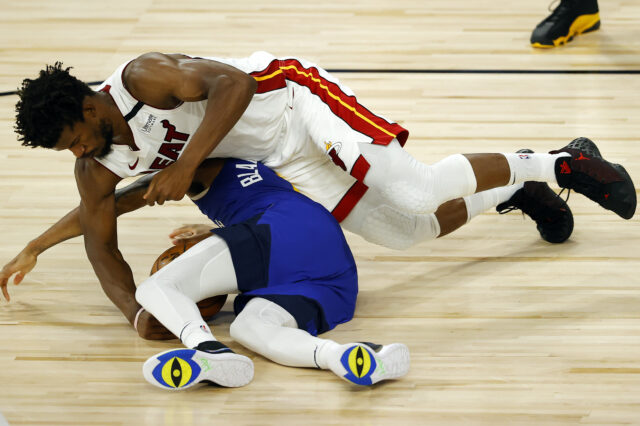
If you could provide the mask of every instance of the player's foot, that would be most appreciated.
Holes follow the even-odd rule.
[[[385,346],[367,342],[342,345],[337,358],[329,362],[330,369],[337,375],[347,381],[360,385],[371,385],[383,380],[399,378],[407,374],[410,364],[410,357],[408,348],[405,344],[396,343]]]
[[[600,28],[600,20],[597,0],[561,0],[559,5],[554,9],[552,13],[536,26],[532,33],[530,41],[533,47],[544,48],[551,48],[562,45],[571,41],[576,36],[588,32],[596,30]]]
[[[189,388],[203,381],[208,381],[224,387],[239,387],[248,384],[253,378],[254,369],[252,361],[247,357],[237,354],[220,342],[214,341],[201,343],[196,349],[173,349],[152,356],[143,364],[143,375],[148,382],[160,388],[172,390],[180,390]]]
[[[549,152],[553,154],[568,152],[570,156],[564,156],[557,159],[555,165],[556,178],[559,185],[563,188],[571,189],[586,196],[603,207],[614,212],[625,219],[630,219],[635,213],[637,201],[635,187],[629,175],[623,166],[604,160],[594,142],[587,138],[582,137],[574,140],[568,145],[562,149]]]
[[[496,207],[496,211],[501,214],[504,214],[514,210],[520,210],[536,222],[538,231],[544,240],[551,243],[561,243],[565,241],[570,237],[574,225],[572,212],[566,202],[562,199],[544,182],[538,182],[530,181],[524,183],[523,187],[514,193],[510,199],[500,204]],[[528,149],[523,149],[516,152],[519,153],[533,153],[533,151]]]

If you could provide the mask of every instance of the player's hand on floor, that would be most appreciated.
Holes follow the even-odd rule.
[[[145,310],[143,310],[138,317],[137,324],[137,331],[140,337],[149,340],[165,340],[174,339],[177,337],[163,326],[155,317]]]
[[[8,292],[7,285],[12,275],[16,274],[13,280],[14,284],[17,285],[24,279],[25,275],[31,271],[35,266],[37,262],[37,255],[32,251],[25,248],[12,260],[4,266],[0,272],[0,286],[5,299],[10,302],[10,297]]]
[[[190,241],[195,241],[203,239],[211,235],[211,226],[202,224],[189,224],[175,229],[169,234],[169,238],[171,238],[172,244],[176,245],[181,242]]]

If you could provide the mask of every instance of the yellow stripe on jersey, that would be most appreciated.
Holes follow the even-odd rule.
[[[381,127],[360,113],[354,108],[346,103],[338,96],[332,93],[328,87],[322,84],[322,82],[320,79],[313,77],[313,75],[300,70],[294,65],[289,65],[287,66],[281,67],[281,70],[286,69],[295,71],[296,73],[304,76],[319,84],[320,87],[326,91],[328,95],[339,102],[343,106],[354,113],[357,116],[369,124],[386,134],[390,136],[395,137],[396,135],[392,133]],[[270,75],[271,76],[275,75],[278,73],[277,71]]]
[[[390,132],[364,116],[353,107],[344,102],[340,97],[331,92],[329,88],[325,85],[324,85],[320,79],[313,77],[313,75],[300,70],[294,65],[287,65],[289,66],[284,66],[268,75],[262,76],[254,76],[254,79],[259,82],[267,80],[283,73],[283,70],[293,70],[298,74],[306,77],[319,84],[319,87],[323,89],[329,96],[340,103],[344,107],[351,111],[358,117],[372,126],[386,134],[392,137],[396,137],[396,134]]]
[[[282,69],[279,69],[274,72],[268,75],[264,76],[254,76],[254,79],[257,81],[261,81],[269,79],[275,76],[276,75],[283,73]]]

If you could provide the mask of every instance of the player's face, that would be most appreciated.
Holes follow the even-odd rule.
[[[113,140],[113,126],[103,118],[94,123],[87,121],[81,122],[77,122],[72,126],[65,126],[58,142],[54,148],[56,150],[70,150],[76,158],[99,158],[109,153]]]

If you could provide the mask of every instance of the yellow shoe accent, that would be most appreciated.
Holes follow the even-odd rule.
[[[592,14],[581,15],[576,18],[570,27],[567,35],[553,40],[553,45],[548,45],[537,42],[532,44],[533,47],[540,48],[551,48],[563,45],[570,41],[574,36],[597,29],[599,28],[593,28],[598,25],[600,21],[599,12]]]
[[[579,35],[595,26],[600,20],[599,13],[594,13],[596,14],[582,15],[576,18],[570,27],[568,35],[554,40],[554,45],[557,46],[567,43],[570,39],[577,35]]]

